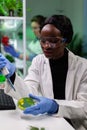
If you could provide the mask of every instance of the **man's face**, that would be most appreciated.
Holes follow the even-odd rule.
[[[31,25],[33,31],[36,37],[40,37],[40,25],[36,22],[32,22]]]
[[[64,41],[63,36],[62,38],[61,34],[60,30],[59,30],[54,26],[50,24],[48,24],[44,26],[41,31],[40,43],[42,48],[43,52],[47,58],[57,59],[61,57],[62,55],[63,57],[64,51],[64,47],[65,49],[66,43]]]

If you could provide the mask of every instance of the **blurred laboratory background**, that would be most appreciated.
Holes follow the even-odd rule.
[[[12,12],[12,8],[8,11],[5,0],[0,0],[0,51],[9,59],[16,64],[16,66],[18,74],[24,77],[26,76],[29,65],[30,67],[31,61],[26,60],[26,55],[30,55],[29,50],[29,44],[35,37],[31,27],[31,21],[32,17],[38,15],[42,15],[46,17],[48,17],[54,14],[62,14],[67,16],[70,18],[73,25],[74,30],[74,34],[73,39],[69,46],[68,47],[71,51],[80,56],[83,57],[87,58],[87,16],[87,0],[19,0],[20,1],[21,3],[21,8],[17,7],[13,8],[15,10],[13,11]],[[21,53],[23,53],[23,59],[19,59],[14,57],[8,53],[4,51],[2,41],[2,39],[5,37],[9,38],[9,44],[13,46],[14,46],[15,49]],[[12,1],[16,2],[15,1],[17,2],[18,0],[14,0]],[[5,7],[2,10],[1,10],[1,7]],[[5,9],[6,7],[6,10],[5,11],[1,11]],[[6,0],[9,1],[10,1],[11,4],[11,0]]]

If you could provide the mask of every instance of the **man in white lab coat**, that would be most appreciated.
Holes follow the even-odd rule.
[[[28,96],[31,92],[30,97],[38,101],[38,104],[31,107],[25,109],[24,112],[26,114],[34,114],[34,115],[46,113],[51,114],[69,119],[70,119],[72,123],[74,128],[77,130],[87,130],[87,60],[78,56],[75,55],[67,49],[66,50],[66,45],[71,42],[73,34],[72,24],[71,23],[70,19],[63,15],[53,15],[45,21],[45,24],[41,30],[41,36],[40,41],[42,49],[44,54],[41,54],[37,56],[33,59],[31,67],[29,69],[28,74],[25,79],[25,80],[21,79],[18,75],[14,73],[15,69],[16,68],[5,59],[2,55],[1,53],[0,58],[0,68],[2,68],[5,66],[8,68],[10,73],[7,75],[11,80],[14,84],[16,91],[13,90],[7,82],[6,84],[5,91],[14,97],[18,99],[22,97]]]

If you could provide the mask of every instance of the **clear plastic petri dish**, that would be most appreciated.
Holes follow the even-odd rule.
[[[22,97],[24,98],[19,99],[17,103],[18,108],[22,110],[24,110],[28,107],[33,106],[31,105],[35,105],[35,101],[31,98],[27,97]]]

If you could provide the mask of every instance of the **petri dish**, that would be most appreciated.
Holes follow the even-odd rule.
[[[18,108],[22,110],[24,110],[28,107],[33,106],[31,105],[35,105],[35,101],[31,98],[27,97],[22,97],[24,98],[19,99],[17,103]]]

